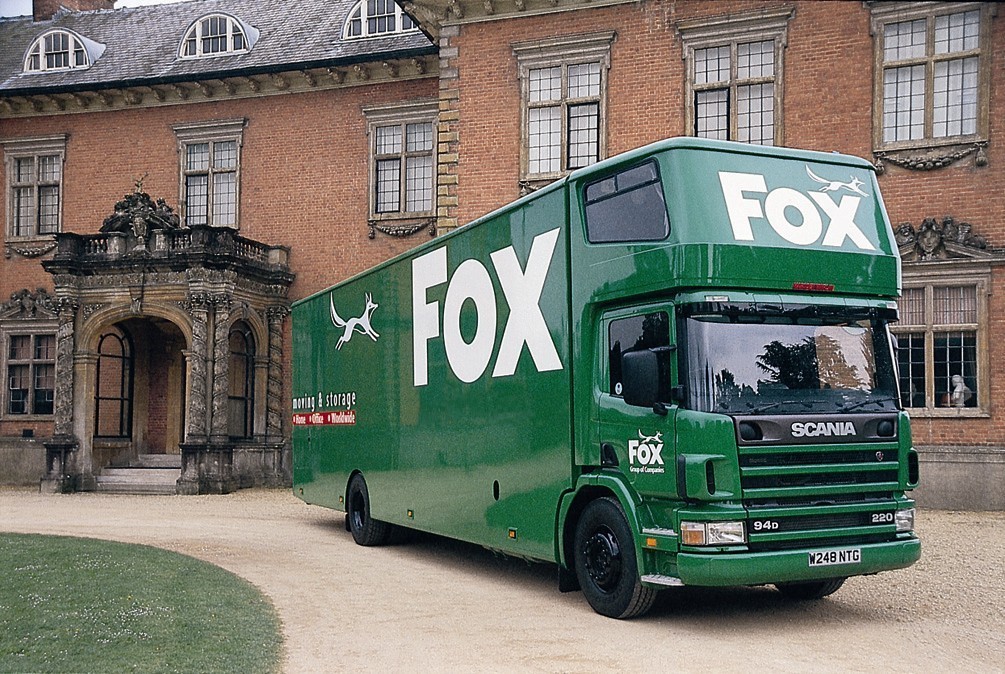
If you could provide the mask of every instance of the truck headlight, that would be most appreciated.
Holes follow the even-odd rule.
[[[734,545],[746,543],[745,529],[743,521],[719,522],[693,522],[683,521],[680,526],[682,544],[692,546],[715,545]]]
[[[913,531],[916,512],[914,508],[910,508],[896,511],[895,516],[896,531],[899,533],[902,532],[909,532]]]

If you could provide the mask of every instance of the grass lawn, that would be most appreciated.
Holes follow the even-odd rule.
[[[248,582],[214,565],[161,549],[89,539],[0,533],[0,672],[278,672],[281,653],[280,622],[269,600]]]

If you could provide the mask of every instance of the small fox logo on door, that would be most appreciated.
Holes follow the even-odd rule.
[[[338,342],[336,347],[339,351],[345,343],[349,342],[356,331],[369,336],[375,343],[380,335],[372,329],[370,322],[374,310],[380,306],[373,301],[371,294],[365,293],[365,308],[361,316],[344,320],[338,314],[334,304],[334,299],[330,295],[330,309],[331,319],[335,327],[345,329]]]

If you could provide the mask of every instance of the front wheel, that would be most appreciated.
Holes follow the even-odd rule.
[[[373,519],[371,515],[369,494],[365,480],[361,474],[356,474],[350,481],[347,496],[347,518],[350,531],[356,543],[362,546],[373,546],[386,544],[390,537],[392,529],[390,524]]]
[[[832,594],[838,590],[843,584],[845,580],[844,578],[839,578],[827,580],[804,582],[775,583],[775,588],[787,598],[797,600],[814,600],[823,598]]]
[[[574,558],[577,577],[588,602],[596,612],[606,616],[621,619],[631,618],[647,612],[654,603],[657,591],[641,584],[638,572],[634,538],[626,518],[619,504],[613,498],[601,498],[590,503],[577,523],[574,544]]]

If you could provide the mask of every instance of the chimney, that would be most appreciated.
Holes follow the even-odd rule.
[[[62,8],[73,12],[99,10],[108,10],[113,9],[114,0],[32,0],[34,22],[51,20]]]

